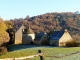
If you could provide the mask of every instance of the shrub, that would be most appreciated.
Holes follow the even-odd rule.
[[[67,42],[66,45],[68,47],[78,47],[78,43],[74,40]]]
[[[8,52],[7,47],[3,46],[0,46],[0,55],[4,54],[4,53]]]
[[[10,38],[9,39],[9,35],[6,31],[5,33],[7,34],[4,35],[0,34],[0,46],[6,44],[4,43],[8,43]]]

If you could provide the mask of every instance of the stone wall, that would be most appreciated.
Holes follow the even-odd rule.
[[[24,25],[23,27],[22,25],[15,34],[15,44],[22,44],[22,37],[23,29],[25,29]]]
[[[49,44],[55,46],[59,46],[59,40],[49,40]]]

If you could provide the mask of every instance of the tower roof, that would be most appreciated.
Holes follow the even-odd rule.
[[[34,33],[30,27],[29,25],[27,32],[27,34],[34,34]]]

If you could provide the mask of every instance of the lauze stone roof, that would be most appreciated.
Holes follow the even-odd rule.
[[[44,32],[41,32],[37,34],[35,38],[35,40],[40,40],[44,34]]]
[[[50,37],[50,40],[59,40],[61,38],[65,31],[54,31]]]

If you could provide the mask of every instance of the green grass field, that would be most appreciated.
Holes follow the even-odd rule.
[[[43,50],[41,51],[45,53],[44,58],[44,60],[80,60],[80,47],[70,47],[72,48],[68,47],[60,47],[46,46],[32,46],[22,45],[19,45],[15,46],[10,46],[9,48],[10,50],[11,51],[5,54],[0,56],[0,58],[8,58],[21,57],[33,55],[38,53],[38,50]],[[40,60],[39,57],[36,57],[32,59],[25,59],[28,60]],[[75,53],[75,54],[71,54],[73,53]],[[79,52],[77,53],[74,52]]]

